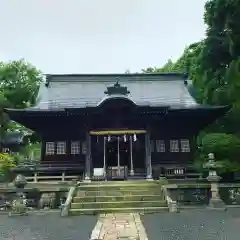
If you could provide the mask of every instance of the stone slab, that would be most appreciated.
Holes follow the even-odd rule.
[[[105,214],[105,216],[100,216],[99,220],[93,230],[90,240],[115,240],[119,239],[126,240],[126,239],[131,240],[129,239],[138,240],[148,240],[148,238],[146,234],[146,232],[142,224],[140,217],[138,213],[111,213],[109,214]]]

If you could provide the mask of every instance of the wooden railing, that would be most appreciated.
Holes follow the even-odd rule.
[[[61,175],[57,176],[50,175],[46,175],[42,176],[38,174],[40,173],[35,172],[34,175],[35,176],[27,176],[26,179],[28,182],[34,182],[34,183],[46,181],[61,181],[65,182],[66,181],[70,181],[76,179],[80,179],[80,176],[74,175],[66,175],[65,172],[62,172]]]
[[[165,178],[187,179],[185,178],[192,179],[199,178],[200,174],[195,171],[192,166],[181,165],[177,165],[171,164],[173,165],[165,165],[161,166],[160,176],[167,177]]]

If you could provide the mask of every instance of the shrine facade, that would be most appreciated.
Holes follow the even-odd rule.
[[[42,136],[42,151],[41,164],[37,167],[43,171],[49,171],[55,174],[59,172],[71,172],[82,174],[87,181],[95,177],[101,177],[105,179],[112,179],[145,178],[150,179],[168,175],[183,175],[191,170],[196,147],[196,137],[201,130],[225,114],[228,108],[223,106],[215,107],[198,104],[194,98],[192,84],[185,74],[169,73],[157,73],[155,74],[88,74],[66,75],[46,75],[46,81],[40,87],[37,104],[33,107],[21,110],[13,109],[5,109],[11,119],[38,133]]]

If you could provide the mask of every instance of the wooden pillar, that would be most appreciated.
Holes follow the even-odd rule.
[[[85,163],[85,181],[91,181],[91,137],[88,131],[86,133],[86,146]]]
[[[71,159],[71,139],[69,139],[69,136],[66,140],[66,155],[69,160]]]
[[[117,140],[117,164],[118,172],[118,176],[120,176],[120,138],[118,135]]]
[[[46,141],[44,137],[42,137],[41,142],[41,161],[40,159],[41,163],[44,159],[46,154]]]
[[[106,178],[106,138],[104,135],[103,139],[104,143],[103,141],[103,149],[104,147],[103,151],[104,157],[103,156],[103,161],[104,175],[105,180]]]
[[[130,136],[130,142],[129,140],[130,146],[130,175],[133,176],[134,176],[134,172],[133,161],[133,138],[134,137]]]
[[[151,147],[150,138],[150,134],[149,130],[148,130],[145,136],[145,154],[146,152],[145,160],[146,164],[147,176],[146,175],[147,180],[152,180],[152,173],[151,156]]]

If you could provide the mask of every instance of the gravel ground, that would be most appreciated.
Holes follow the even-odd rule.
[[[141,216],[141,219],[147,232],[149,240],[240,240],[240,209],[230,209],[226,212],[218,210],[184,210],[180,213],[167,213],[147,215]]]
[[[84,216],[64,218],[60,217],[59,213],[49,213],[44,215],[36,214],[32,214],[28,216],[19,216],[11,217],[0,215],[0,240],[63,240],[89,240],[92,231],[97,221],[97,216]]]

